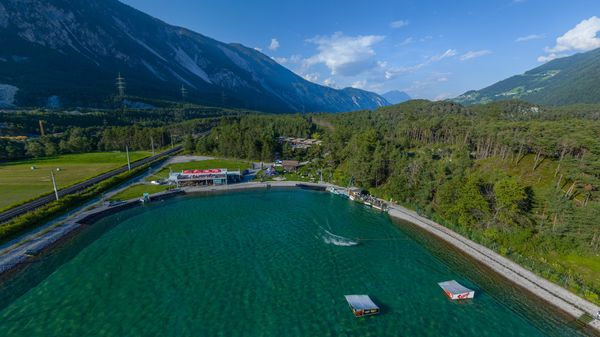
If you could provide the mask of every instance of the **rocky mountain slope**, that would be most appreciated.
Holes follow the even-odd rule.
[[[327,111],[332,112],[375,108],[389,104],[383,97],[370,92],[353,89],[338,90],[309,82],[280,65],[269,57],[253,49],[237,44],[226,44],[186,29],[169,25],[115,0],[3,0],[0,4],[0,73],[0,106],[109,106],[120,100],[116,86],[116,79],[119,73],[124,77],[126,98],[151,98],[157,100],[182,100],[202,104],[245,108],[275,112]]]

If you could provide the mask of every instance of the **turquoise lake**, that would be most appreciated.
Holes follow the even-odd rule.
[[[299,190],[273,189],[214,195],[181,197],[124,211],[100,220],[60,249],[28,267],[9,281],[4,282],[0,291],[0,336],[404,336],[576,336],[584,334],[563,317],[549,310],[547,305],[524,295],[522,291],[435,239],[407,224],[393,222],[387,215],[331,194]],[[347,294],[369,294],[383,311],[379,316],[355,318],[343,296]],[[436,283],[453,279],[477,291],[474,300],[451,302]]]

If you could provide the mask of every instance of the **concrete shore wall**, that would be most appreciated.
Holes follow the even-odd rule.
[[[575,318],[578,318],[585,314],[595,317],[600,308],[596,305],[545,279],[524,268],[512,261],[491,250],[464,237],[441,225],[419,215],[415,212],[397,205],[392,205],[389,210],[389,215],[394,218],[400,219],[419,227],[451,244],[461,251],[490,268],[507,279]],[[600,334],[600,321],[596,319],[588,324]]]

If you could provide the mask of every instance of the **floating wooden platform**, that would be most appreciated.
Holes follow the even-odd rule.
[[[372,301],[368,295],[344,295],[347,301],[355,316],[358,317],[373,315],[378,314],[380,310],[378,306]]]
[[[463,286],[454,280],[443,282],[437,283],[444,291],[449,298],[453,300],[468,299],[473,298],[475,294],[474,290],[469,289]]]

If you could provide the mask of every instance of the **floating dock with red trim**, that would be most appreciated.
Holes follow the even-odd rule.
[[[453,300],[471,299],[475,296],[475,291],[467,288],[463,286],[455,280],[443,282],[437,283],[444,291],[449,298]]]
[[[368,295],[344,295],[347,301],[355,316],[358,317],[366,316],[379,314],[380,309],[370,298]]]

